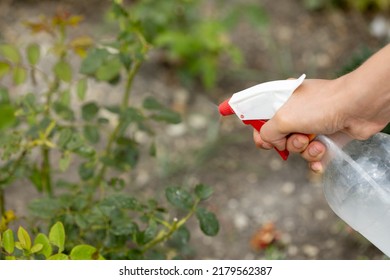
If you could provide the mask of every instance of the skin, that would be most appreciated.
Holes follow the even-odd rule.
[[[324,168],[321,162],[326,150],[325,146],[319,141],[314,141],[307,135],[319,134],[330,135],[345,134],[354,139],[364,140],[382,130],[390,121],[390,44],[376,53],[357,69],[345,75],[333,80],[313,79],[306,79],[288,100],[262,128],[260,133],[254,130],[254,140],[257,147],[264,149],[271,149],[275,147],[281,150],[286,149],[293,153],[299,153],[308,162],[311,169],[316,172],[322,172]]]

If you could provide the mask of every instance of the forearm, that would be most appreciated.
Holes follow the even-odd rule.
[[[390,43],[367,60],[367,61],[354,71],[341,78],[345,86],[346,102],[351,101],[350,106],[346,106],[346,115],[345,128],[353,131],[352,134],[357,133],[357,138],[366,138],[378,131],[390,122]]]

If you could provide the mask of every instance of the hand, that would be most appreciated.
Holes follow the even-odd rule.
[[[296,133],[298,134],[293,134],[288,137],[286,143],[286,149],[293,153],[300,153],[305,160],[309,162],[309,166],[311,170],[317,173],[322,173],[324,169],[322,161],[324,155],[326,151],[326,147],[322,143],[318,141],[310,141],[310,136],[303,134]],[[272,149],[273,147],[272,145],[262,140],[260,134],[257,130],[254,130],[253,135],[255,144],[259,148],[268,149]]]
[[[326,80],[306,79],[288,100],[262,128],[260,133],[254,131],[254,140],[257,146],[264,149],[270,149],[274,147],[280,150],[286,149],[291,152],[300,153],[310,164],[311,169],[318,172],[324,169],[320,162],[325,152],[325,146],[317,141],[310,141],[307,135],[314,134],[332,135],[337,134],[347,135],[353,139],[364,140],[383,129],[390,121],[390,44],[374,55],[355,71],[334,80]]]

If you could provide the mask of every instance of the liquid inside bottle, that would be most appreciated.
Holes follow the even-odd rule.
[[[364,141],[353,140],[346,144],[340,148],[341,145],[325,136],[318,136],[318,139],[327,146],[327,160],[323,183],[324,194],[330,206],[335,213],[355,230],[359,232],[372,243],[388,256],[390,256],[390,135],[379,133],[369,139]]]

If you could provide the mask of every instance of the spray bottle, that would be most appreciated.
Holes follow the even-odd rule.
[[[324,135],[318,135],[315,139],[322,142],[328,148],[325,155],[326,167],[323,179],[323,190],[327,201],[332,210],[342,219],[353,228],[360,233],[388,256],[390,256],[390,135],[379,133],[366,140],[362,141],[349,139],[346,144],[345,139],[339,141]],[[273,116],[305,79],[305,74],[296,80],[282,80],[263,83],[236,93],[219,105],[219,111],[222,116],[236,114],[245,125],[250,125],[259,131],[264,123]],[[287,150],[283,151],[276,150],[283,159],[287,160],[289,155]]]

